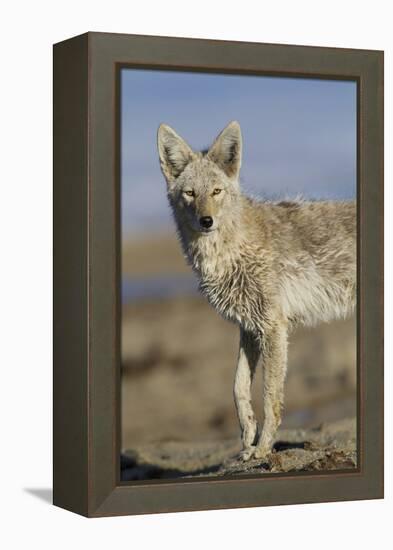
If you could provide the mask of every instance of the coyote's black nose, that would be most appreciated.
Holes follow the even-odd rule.
[[[208,216],[204,216],[200,218],[200,225],[204,228],[209,228],[213,225],[213,221],[212,217]]]

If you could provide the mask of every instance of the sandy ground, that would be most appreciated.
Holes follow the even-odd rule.
[[[127,452],[126,467],[128,479],[185,475],[226,475],[236,468],[243,472],[244,466],[233,459],[239,449],[239,431],[232,391],[238,346],[238,329],[219,317],[203,298],[196,295],[179,295],[163,299],[136,301],[123,307],[122,340],[122,449]],[[264,471],[289,471],[293,469],[311,469],[354,466],[356,399],[356,330],[354,318],[320,326],[312,330],[299,329],[290,337],[289,358],[284,417],[279,439],[291,445],[287,448],[278,447]],[[165,274],[189,274],[175,239],[160,235],[141,242],[127,242],[123,250],[123,274],[129,278]],[[253,396],[257,415],[262,422],[262,374],[258,370],[253,389]],[[195,467],[182,460],[188,456]],[[162,456],[168,456],[168,463],[162,463]],[[341,442],[336,449],[334,441]],[[261,472],[261,464],[255,466]]]
[[[283,473],[305,471],[320,471],[355,468],[357,464],[356,441],[356,422],[353,418],[323,425],[313,429],[305,430],[279,430],[272,453],[263,461],[254,459],[244,463],[237,456],[240,449],[239,439],[204,442],[194,442],[193,445],[179,442],[169,442],[139,446],[123,454],[121,464],[123,481],[150,479],[164,479],[173,478],[248,475],[263,475],[269,473]]]

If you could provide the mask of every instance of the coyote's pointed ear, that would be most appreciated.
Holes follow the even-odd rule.
[[[165,124],[161,124],[158,129],[158,149],[161,167],[163,173],[168,183],[168,184],[172,183],[181,173],[187,165],[195,156],[192,150],[184,140],[171,128]]]
[[[242,148],[242,139],[240,126],[238,122],[232,120],[219,135],[209,150],[207,156],[210,160],[214,161],[226,174],[229,178],[237,178],[239,174],[241,164]]]

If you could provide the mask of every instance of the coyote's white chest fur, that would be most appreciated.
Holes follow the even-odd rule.
[[[296,323],[310,325],[349,315],[354,309],[356,301],[356,214],[354,202],[288,202],[274,203],[254,201],[241,193],[239,184],[242,144],[240,126],[233,121],[221,134],[206,153],[195,152],[170,128],[164,125],[159,128],[158,143],[161,167],[168,184],[168,195],[184,251],[199,279],[201,290],[213,307],[224,317],[238,324],[240,328],[240,344],[234,391],[243,444],[242,458],[248,459],[252,456],[262,458],[270,452],[276,430],[280,423],[287,358],[287,331]],[[264,370],[264,426],[259,438],[256,419],[251,404],[251,384],[256,365],[261,360]]]
[[[214,235],[192,242],[185,246],[187,257],[199,279],[200,289],[210,303],[223,317],[257,333],[261,332],[261,326],[259,320],[263,314],[263,291],[259,284],[259,271],[263,269],[263,259],[258,265],[252,261],[251,248],[246,246],[235,237],[231,239],[217,231]]]

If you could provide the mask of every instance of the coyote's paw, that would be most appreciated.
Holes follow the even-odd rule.
[[[252,447],[248,447],[242,450],[239,455],[239,459],[244,462],[246,462],[250,460],[254,457],[254,455],[256,448],[255,446],[250,446]]]
[[[268,458],[271,453],[271,447],[258,446],[254,448],[253,458],[260,460],[264,460]]]

